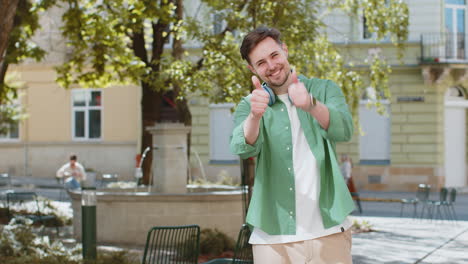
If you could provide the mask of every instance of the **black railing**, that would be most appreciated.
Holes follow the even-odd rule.
[[[464,33],[427,33],[421,35],[421,63],[442,63],[459,62],[468,63],[467,54],[466,55],[467,35]]]

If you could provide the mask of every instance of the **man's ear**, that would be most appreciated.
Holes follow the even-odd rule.
[[[253,74],[257,74],[254,68],[249,64],[248,63],[247,67]]]
[[[286,44],[284,43],[283,42],[281,46],[286,55],[287,58],[288,56],[288,49]]]

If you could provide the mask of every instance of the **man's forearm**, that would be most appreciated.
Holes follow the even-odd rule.
[[[328,129],[330,121],[330,114],[327,106],[317,100],[315,106],[311,106],[308,111],[318,122],[323,129],[326,130]]]
[[[259,134],[260,123],[260,119],[256,118],[251,114],[249,114],[244,123],[244,134],[245,140],[247,144],[252,145],[255,143],[258,138]]]

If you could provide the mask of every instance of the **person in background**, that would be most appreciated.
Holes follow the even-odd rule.
[[[86,179],[86,174],[84,168],[81,164],[77,162],[77,157],[75,154],[71,154],[73,155],[70,155],[70,160],[59,169],[56,174],[56,177],[64,180],[64,184],[67,189],[79,189],[81,186],[81,182],[85,181]]]
[[[342,154],[341,157],[341,163],[340,167],[342,175],[344,178],[346,183],[348,184],[351,177],[352,165],[351,158],[346,154]]]

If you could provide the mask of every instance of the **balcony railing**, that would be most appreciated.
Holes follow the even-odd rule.
[[[468,37],[465,33],[427,33],[421,35],[421,63],[468,63],[468,57],[466,52],[466,48]]]

